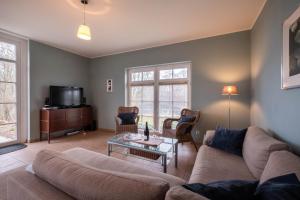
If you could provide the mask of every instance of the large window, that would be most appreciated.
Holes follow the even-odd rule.
[[[163,64],[154,66],[139,67],[129,68],[127,71],[127,105],[139,107],[140,111],[139,116],[140,114],[139,128],[143,128],[147,121],[151,129],[162,130],[163,121],[167,118],[176,118],[180,116],[180,112],[182,108],[190,108],[190,62],[182,62],[180,63]]]

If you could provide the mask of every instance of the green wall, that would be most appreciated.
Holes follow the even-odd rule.
[[[30,57],[30,131],[30,140],[39,139],[40,128],[39,113],[40,108],[44,105],[45,99],[49,94],[49,85],[55,85],[78,86],[84,88],[85,95],[88,101],[90,100],[89,79],[88,77],[89,59],[55,48],[33,41],[29,41]]]
[[[98,126],[102,128],[115,129],[114,118],[118,107],[125,104],[125,69],[131,67],[186,61],[192,61],[192,87],[191,91],[192,109],[200,110],[202,114],[201,119],[201,130],[212,129],[219,125],[227,126],[227,97],[221,95],[221,90],[224,84],[234,83],[238,85],[240,90],[240,95],[233,97],[232,108],[232,127],[238,128],[247,127],[250,123],[250,31],[244,31],[225,35],[164,46],[98,58],[91,60],[90,67],[90,73],[92,105],[97,108],[97,114]],[[113,79],[113,93],[106,93],[105,83],[106,79]]]
[[[39,139],[39,110],[44,103],[44,99],[48,96],[48,85],[71,85],[84,87],[88,102],[94,106],[99,128],[115,129],[113,118],[118,107],[125,104],[125,69],[131,67],[186,61],[192,61],[192,108],[202,111],[201,122],[201,132],[219,125],[227,126],[227,98],[220,95],[222,86],[229,83],[238,84],[241,95],[233,97],[232,110],[232,123],[234,128],[246,127],[250,124],[262,127],[275,135],[291,144],[296,150],[300,150],[299,122],[300,114],[300,109],[298,105],[300,101],[299,89],[281,90],[282,23],[299,6],[300,0],[268,0],[263,10],[255,24],[253,30],[240,32],[208,38],[114,55],[93,59],[86,58],[30,40],[30,110],[31,128],[30,139]],[[106,93],[105,79],[113,79],[114,93]]]
[[[200,130],[203,132],[208,129],[213,129],[218,125],[227,126],[228,120],[228,102],[226,96],[221,96],[221,91],[224,84],[237,84],[240,90],[240,95],[233,97],[232,106],[232,127],[237,128],[241,128],[249,126],[250,122],[250,31],[244,31],[235,33],[159,47],[141,50],[93,59],[89,59],[48,46],[34,41],[30,41],[30,109],[31,127],[30,140],[39,139],[39,109],[43,106],[45,98],[49,96],[48,91],[49,85],[70,85],[83,87],[88,101],[95,107],[95,117],[97,120],[99,128],[115,129],[114,118],[118,107],[125,104],[125,69],[131,67],[159,64],[184,61],[192,61],[192,66],[191,97],[192,109],[199,110],[202,112]],[[106,79],[113,79],[113,93],[107,93],[105,85]]]
[[[281,68],[282,46],[282,27],[284,20],[296,10],[300,4],[300,0],[268,0],[253,29],[251,33],[251,51],[252,85],[251,121],[251,124],[259,126],[267,130],[292,145],[296,151],[300,151],[300,137],[299,130],[300,108],[299,104],[300,100],[300,89],[281,90]]]

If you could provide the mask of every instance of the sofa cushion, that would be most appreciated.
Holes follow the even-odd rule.
[[[210,147],[206,145],[202,145],[199,150],[197,155],[192,174],[190,178],[189,183],[207,183],[215,181],[234,179],[237,180],[256,180],[250,172],[242,157],[232,154],[216,149]]]
[[[261,129],[257,127],[249,127],[244,140],[243,149],[243,156],[246,163],[249,169],[254,176],[258,179],[260,179],[260,177],[264,169],[269,157],[270,153],[274,151],[284,150],[288,149],[288,145],[268,135]]]
[[[130,163],[130,162],[111,157],[95,152],[91,151],[81,148],[72,148],[74,149],[70,149],[63,152],[66,156],[79,162],[96,168],[99,169],[105,170],[109,170],[123,172],[133,174],[148,175],[146,176],[157,177],[162,178],[168,182],[170,186],[181,185],[185,183],[186,181],[180,178],[167,174],[149,170],[135,165]]]
[[[209,200],[209,199],[205,197],[191,191],[186,189],[181,186],[175,186],[171,188],[169,188],[171,189],[167,192],[165,200]]]
[[[32,200],[43,199],[51,199],[64,200],[73,199],[72,197],[54,187],[31,173],[30,173],[25,170],[25,166],[23,166],[18,168],[5,172],[0,175],[0,199],[5,200],[9,199],[12,200],[17,199],[15,200],[24,199],[24,200],[28,199]]]
[[[223,180],[225,181],[210,182],[212,183],[205,184],[199,183],[187,184],[183,185],[183,187],[194,192],[213,200],[215,199],[230,200],[255,200],[255,196],[254,195],[256,188],[258,184],[258,181],[233,180]]]
[[[272,178],[291,173],[295,173],[300,181],[300,157],[299,157],[292,153],[287,151],[277,151],[272,153],[271,154],[265,168],[261,176],[260,183],[262,183]]]
[[[42,150],[37,154],[33,164],[33,168],[37,176],[48,182],[76,199],[83,199],[87,200],[92,199],[112,200],[123,199],[149,200],[164,199],[166,193],[169,188],[169,184],[164,180],[160,178],[146,176],[98,169],[82,164],[65,156],[64,154],[48,150]]]
[[[268,200],[299,200],[300,198],[300,183],[297,177],[293,172],[292,174],[288,174],[270,179],[258,186],[255,193],[257,199]]]
[[[44,181],[31,173],[27,172],[24,168],[21,170],[16,171],[7,177],[7,199],[12,200],[44,200],[48,199],[63,200],[68,200],[75,199],[70,196]]]
[[[242,153],[243,143],[247,129],[237,130],[233,129],[221,128],[217,128],[214,136],[209,144],[209,146],[225,151],[229,153],[236,154],[234,155],[242,156]]]
[[[212,139],[213,138],[215,134],[215,130],[210,130],[206,131],[206,132],[203,139],[203,144],[208,145],[211,143]]]

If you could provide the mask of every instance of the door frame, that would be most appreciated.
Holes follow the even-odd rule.
[[[30,120],[29,109],[29,55],[29,47],[28,43],[29,43],[28,39],[19,36],[5,31],[0,30],[0,41],[10,43],[16,45],[16,91],[17,111],[16,109],[17,115],[17,140],[0,144],[0,148],[1,147],[17,143],[23,143],[27,141],[30,127],[29,124]]]

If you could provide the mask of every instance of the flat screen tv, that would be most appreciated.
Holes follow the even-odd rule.
[[[83,88],[77,87],[57,86],[50,86],[50,102],[51,106],[66,107],[74,107],[79,106],[83,104]]]

